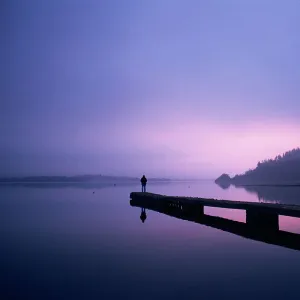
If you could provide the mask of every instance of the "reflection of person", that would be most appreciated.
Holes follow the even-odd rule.
[[[145,208],[142,208],[141,213],[141,214],[140,218],[143,223],[144,223],[147,217],[146,213]]]
[[[140,181],[141,181],[142,187],[142,192],[146,192],[146,191],[147,177],[146,179],[145,175],[143,175]]]

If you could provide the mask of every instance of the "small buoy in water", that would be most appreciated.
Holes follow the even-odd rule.
[[[93,190],[93,195],[95,193]]]
[[[116,186],[116,184],[113,185]]]
[[[190,186],[187,187],[190,188]]]

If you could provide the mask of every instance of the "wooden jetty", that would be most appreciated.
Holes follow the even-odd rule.
[[[131,199],[130,204],[134,206],[152,210],[174,217],[208,226],[238,235],[243,237],[300,251],[300,234],[297,234],[279,230],[279,215],[296,217],[300,217],[300,206],[294,205],[290,205],[263,203],[242,202],[238,201],[221,200],[198,198],[165,196],[156,194],[146,193],[141,193],[137,192],[130,195]],[[246,223],[234,221],[228,219],[206,215],[204,213],[204,206],[246,210]]]

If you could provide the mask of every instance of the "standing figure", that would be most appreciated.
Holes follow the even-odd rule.
[[[146,191],[147,177],[146,179],[145,175],[143,175],[140,181],[141,181],[142,188],[142,192],[146,192]]]

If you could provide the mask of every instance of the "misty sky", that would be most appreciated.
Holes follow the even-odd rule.
[[[142,173],[152,176],[212,178],[224,172],[235,174],[256,166],[257,161],[277,155],[300,145],[300,0],[290,0],[100,0],[96,1],[81,0],[2,0],[0,6],[0,175],[65,175],[91,173],[138,176]]]

